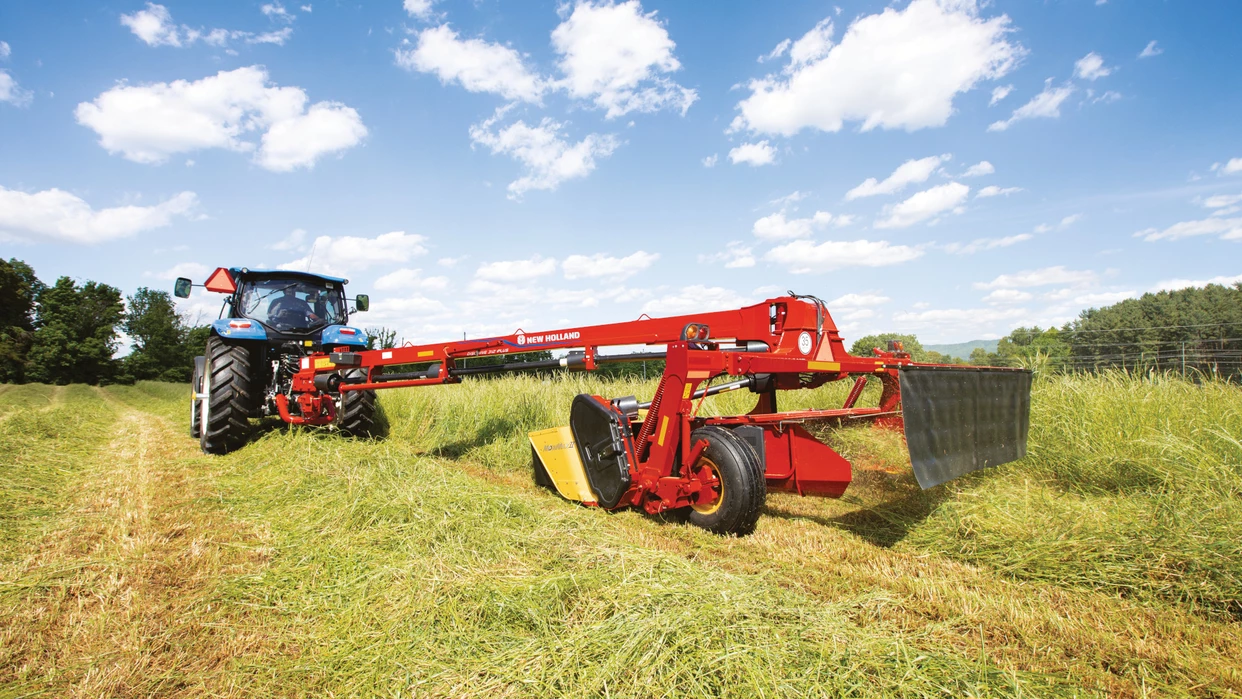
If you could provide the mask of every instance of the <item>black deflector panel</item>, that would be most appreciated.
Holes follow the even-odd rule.
[[[633,451],[632,437],[624,416],[587,394],[578,394],[571,404],[570,425],[588,483],[598,499],[600,506],[607,508],[614,508],[630,484],[628,453]]]
[[[900,387],[906,439],[916,477],[921,487],[926,489],[980,469],[1020,459],[1026,455],[1030,407],[1031,372],[1026,370],[951,369],[903,367],[900,373]]]

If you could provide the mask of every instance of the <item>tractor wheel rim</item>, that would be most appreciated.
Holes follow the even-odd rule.
[[[710,503],[704,505],[694,504],[691,505],[695,512],[705,515],[709,515],[714,513],[719,510],[723,502],[725,495],[725,491],[719,468],[716,463],[706,457],[701,457],[699,462],[700,470],[705,468],[710,470],[718,483],[712,489],[716,494],[717,498]]]

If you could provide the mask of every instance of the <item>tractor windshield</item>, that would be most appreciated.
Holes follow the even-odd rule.
[[[341,285],[330,281],[298,278],[275,278],[246,281],[240,291],[240,307],[236,310],[243,316],[260,322],[269,327],[281,332],[304,332],[332,324],[342,324],[346,322],[346,313]]]

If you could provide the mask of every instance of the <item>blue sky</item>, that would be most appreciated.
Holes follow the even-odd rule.
[[[1242,279],[1241,5],[1227,0],[1195,2],[910,0],[807,3],[533,2],[390,0],[383,2],[57,3],[2,2],[0,17],[0,256],[26,259],[47,282],[61,275],[108,282],[130,293],[140,285],[168,288],[182,272],[201,282],[214,266],[292,266],[342,274],[374,301],[357,323],[395,327],[407,340],[424,341],[739,306],[790,290],[825,298],[847,340],[875,331],[916,332],[925,343],[996,337],[1019,325],[1063,323],[1083,310],[1156,289]],[[215,318],[219,298],[196,291],[184,309]]]

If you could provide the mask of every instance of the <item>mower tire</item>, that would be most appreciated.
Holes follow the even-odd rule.
[[[688,522],[717,534],[747,535],[753,531],[765,501],[766,483],[762,466],[752,447],[730,430],[715,426],[705,426],[691,432],[691,441],[707,440],[708,445],[702,453],[698,465],[712,468],[720,482],[719,498],[705,506],[693,506],[688,514]]]
[[[190,436],[198,440],[201,436],[201,416],[202,400],[198,397],[203,391],[203,378],[205,367],[205,356],[194,357],[194,366],[192,378],[192,387],[190,418]]]
[[[375,390],[359,390],[341,392],[340,415],[338,419],[339,428],[342,434],[349,437],[364,438],[379,436],[377,425],[377,397]],[[366,378],[366,370],[354,369],[344,373],[344,379]]]
[[[200,420],[201,428],[200,445],[205,454],[225,454],[243,445],[249,433],[255,387],[252,378],[252,349],[245,344],[231,343],[217,336],[208,338],[203,375],[203,386],[206,397]]]

